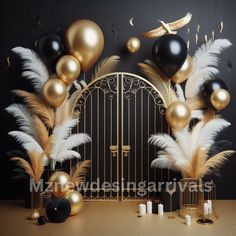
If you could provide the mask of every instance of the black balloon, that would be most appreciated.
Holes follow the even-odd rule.
[[[227,87],[224,81],[218,78],[214,79],[212,79],[207,81],[202,85],[201,90],[202,95],[207,104],[212,108],[213,108],[212,104],[211,103],[211,96],[213,92],[219,89],[224,89],[228,91]]]
[[[181,68],[186,59],[187,55],[187,48],[186,44],[183,39],[179,36],[174,34],[167,34],[157,39],[153,46],[153,60],[164,74],[168,76],[170,78]]]
[[[64,46],[60,36],[59,36],[55,34],[49,34],[40,38],[38,42],[38,49],[41,56],[50,63],[55,63],[62,54],[64,49]]]

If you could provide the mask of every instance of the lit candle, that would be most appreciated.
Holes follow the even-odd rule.
[[[159,203],[161,204],[158,204],[158,213],[159,215],[163,215],[163,204]]]
[[[204,203],[204,216],[207,216],[209,213],[209,208],[208,203]]]
[[[208,213],[211,214],[212,214],[212,201],[211,200],[207,200],[208,206]]]
[[[139,204],[139,215],[145,215],[146,213],[146,205],[144,204]]]
[[[152,214],[152,202],[151,201],[147,201],[147,212],[148,214]]]
[[[185,224],[189,226],[191,225],[192,219],[191,221],[191,216],[190,215],[186,215],[185,218]]]

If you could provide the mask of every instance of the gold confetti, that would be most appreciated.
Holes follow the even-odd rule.
[[[187,43],[187,47],[189,51],[190,44],[190,41],[188,39]]]
[[[35,47],[37,47],[38,41],[37,39],[34,44]]]
[[[201,32],[200,31],[200,25],[198,23],[197,28],[197,33]]]
[[[188,35],[190,34],[190,28],[187,29]]]
[[[224,22],[222,21],[221,20],[220,27],[220,33],[224,32],[223,31],[224,26]]]
[[[198,42],[198,34],[195,34],[195,44],[199,43]]]
[[[7,57],[7,68],[10,68],[11,64],[10,59],[11,58]]]
[[[134,26],[133,22],[134,18],[133,17],[129,19],[129,24],[133,27]]]
[[[212,39],[214,42],[215,38],[215,33],[216,32],[212,31]]]

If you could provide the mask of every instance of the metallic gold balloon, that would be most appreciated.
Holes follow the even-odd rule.
[[[170,127],[176,130],[180,130],[187,126],[189,124],[191,117],[191,111],[189,107],[183,102],[180,102],[178,101],[171,104],[167,107],[166,114],[166,119]]]
[[[67,88],[64,82],[56,78],[50,78],[52,79],[48,79],[46,83],[44,84],[42,93],[44,98],[51,106],[55,108],[62,104],[66,98],[67,96]]]
[[[66,55],[62,57],[61,57],[57,63],[56,68],[56,70],[58,78],[62,80],[67,86],[73,83],[73,81],[77,79],[80,73],[81,69],[80,64],[76,58],[70,55]]]
[[[171,80],[176,83],[180,83],[186,80],[190,75],[192,71],[192,59],[190,55],[187,55],[187,57],[184,63],[180,69],[180,70],[177,71],[175,75],[171,77]]]
[[[224,109],[230,102],[230,95],[228,91],[224,89],[218,89],[214,91],[211,96],[211,104],[216,108],[214,109],[220,110]]]
[[[79,20],[73,23],[69,27],[66,33],[65,40],[66,38],[66,42],[69,52],[74,56],[75,56],[80,63],[83,71],[85,72],[89,70],[94,64],[100,56],[103,50],[104,46],[104,36],[102,31],[100,27],[94,22],[89,20],[83,19],[84,20]]]
[[[66,199],[70,202],[71,208],[71,214],[70,214],[71,216],[74,215],[78,214],[81,210],[83,206],[83,198],[81,194],[77,191],[73,190],[69,191],[68,192],[65,196]]]
[[[54,173],[50,176],[48,183],[49,182],[51,186],[50,187],[51,192],[53,196],[57,197],[61,197],[65,195],[70,189],[70,186],[71,178],[66,172],[60,171],[58,171]]]
[[[132,37],[128,39],[127,43],[126,47],[127,45],[127,49],[130,53],[134,53],[138,52],[139,48],[140,49],[141,44],[139,39],[135,37]]]

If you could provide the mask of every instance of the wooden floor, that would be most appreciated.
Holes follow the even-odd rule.
[[[137,212],[137,203],[131,202],[87,202],[79,215],[69,218],[65,223],[59,224],[48,223],[43,226],[39,226],[35,221],[31,221],[26,218],[31,214],[31,210],[25,209],[22,201],[0,201],[0,235],[3,236],[50,236],[122,236],[166,236],[183,236],[187,235],[196,236],[236,236],[236,200],[234,201],[217,201],[217,212],[220,218],[212,225],[205,226],[197,224],[195,220],[191,226],[184,225],[183,220],[177,216],[173,219],[168,219],[168,212],[162,217],[155,214],[138,217]]]

